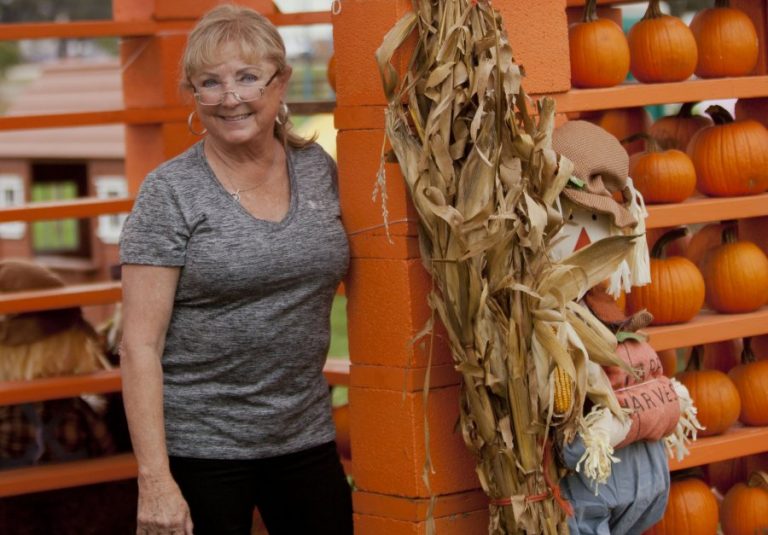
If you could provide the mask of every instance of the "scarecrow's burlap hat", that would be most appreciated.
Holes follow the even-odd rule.
[[[586,121],[572,120],[557,128],[553,134],[553,149],[573,162],[574,166],[574,175],[585,184],[581,188],[571,182],[563,191],[563,195],[574,203],[590,211],[610,215],[615,225],[622,229],[637,226],[637,220],[625,207],[614,199],[613,193],[623,193],[627,185],[629,158],[626,151],[615,137],[597,125]]]
[[[35,342],[78,325],[85,325],[80,308],[75,308],[15,314],[0,316],[0,345],[15,346]],[[24,260],[0,260],[0,294],[65,287],[63,280],[51,271],[35,263]]]

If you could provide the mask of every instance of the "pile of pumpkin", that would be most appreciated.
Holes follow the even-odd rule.
[[[637,80],[644,83],[675,82],[686,80],[693,74],[705,78],[749,75],[757,64],[759,44],[756,29],[750,18],[742,11],[729,6],[729,0],[716,0],[715,7],[699,11],[688,26],[679,18],[662,13],[659,0],[650,0],[644,17],[632,27],[626,37],[618,24],[609,19],[598,19],[596,12],[596,0],[587,0],[582,21],[569,26],[569,38],[572,86],[585,88],[610,87],[623,82],[630,70]]]

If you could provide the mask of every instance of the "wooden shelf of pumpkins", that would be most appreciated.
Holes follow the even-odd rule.
[[[572,89],[565,93],[554,95],[558,112],[570,113],[719,99],[768,97],[768,75],[707,79],[693,78],[682,82],[668,83],[648,83],[626,82],[614,87],[594,89]],[[645,330],[651,344],[656,350],[671,349],[768,333],[768,305],[757,311],[744,314],[719,314],[705,309],[694,319],[684,324],[650,327]],[[752,196],[719,198],[697,195],[677,204],[662,204],[648,206],[647,228],[658,228],[763,216],[768,216],[768,193]],[[715,436],[700,438],[689,446],[690,452],[682,461],[670,460],[670,470],[678,470],[768,451],[768,427],[746,427],[738,423],[725,433]],[[598,5],[614,5],[632,2],[620,0],[598,0]],[[584,6],[584,0],[567,0],[567,7]]]

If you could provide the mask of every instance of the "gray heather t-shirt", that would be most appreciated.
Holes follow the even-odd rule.
[[[348,268],[348,243],[340,220],[335,164],[319,145],[287,150],[291,193],[289,212],[280,223],[256,219],[231,198],[208,166],[201,142],[147,175],[122,232],[120,245],[121,263],[182,267],[163,355],[165,427],[169,454],[177,456],[238,459],[259,458],[283,454],[319,445],[334,439],[328,386],[322,374],[329,344],[329,313],[336,288]]]

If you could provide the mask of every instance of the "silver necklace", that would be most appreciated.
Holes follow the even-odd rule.
[[[232,199],[239,204],[241,201],[241,193],[256,189],[262,186],[262,184],[260,184],[246,188],[241,188],[237,187],[228,175],[224,174],[227,181],[235,192],[228,192]],[[273,154],[272,160],[268,170],[266,174],[271,174],[274,168],[277,161],[277,150]]]

